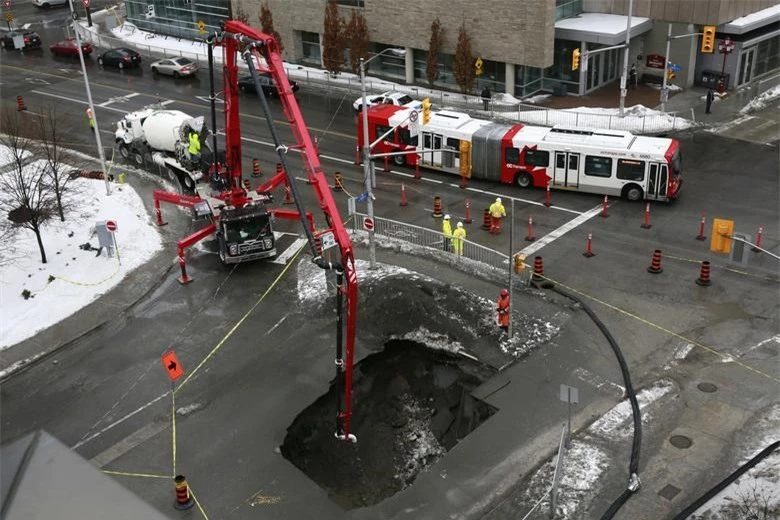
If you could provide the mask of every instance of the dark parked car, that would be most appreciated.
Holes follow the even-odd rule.
[[[36,49],[41,47],[42,43],[40,36],[35,31],[25,31],[21,32],[15,31],[4,33],[2,37],[2,44],[5,49],[12,50],[14,49],[14,36],[22,35],[24,39],[24,49]]]
[[[258,73],[259,80],[264,93],[268,97],[279,97],[278,89],[274,80],[268,73]],[[255,86],[253,81],[251,75],[246,75],[239,78],[238,84],[240,91],[247,93],[256,93]],[[291,80],[290,83],[293,92],[297,92],[299,89],[297,82]]]
[[[125,48],[115,48],[117,49],[112,49],[100,55],[97,60],[100,65],[105,66],[114,66],[120,69],[135,67],[140,67],[141,63],[141,57],[139,53],[131,49]]]
[[[59,56],[78,56],[78,46],[75,38],[68,38],[59,42],[51,44],[49,47],[52,53]],[[93,48],[90,42],[82,42],[81,45],[83,54],[87,56],[93,52]]]

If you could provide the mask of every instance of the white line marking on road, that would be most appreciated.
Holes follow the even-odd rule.
[[[780,344],[780,335],[776,335],[774,336],[766,339],[762,341],[757,344],[746,349],[745,353],[746,353],[759,348],[766,344],[771,342],[775,342]]]
[[[520,253],[528,257],[560,237],[597,215],[603,210],[600,204],[587,212],[582,214],[556,229],[520,251]]]
[[[574,370],[574,375],[580,380],[593,386],[598,390],[604,390],[610,394],[618,394],[619,398],[625,396],[625,389],[624,387],[590,372],[583,368],[578,368]]]
[[[175,100],[169,100],[166,100],[159,103],[159,105],[164,106],[166,106],[172,104],[176,102]]]
[[[279,326],[284,322],[287,316],[288,315],[285,315],[270,329],[263,335],[267,335],[266,336],[270,334]]]
[[[31,92],[38,94],[79,104],[84,105],[88,105],[88,102],[81,100],[64,96],[37,90],[32,90]],[[109,106],[100,106],[103,108],[124,114],[127,113],[127,110],[120,109]]]
[[[694,345],[690,343],[681,346],[676,349],[674,354],[674,358],[680,360],[685,359],[690,351],[693,349]]]
[[[128,100],[132,98],[141,95],[138,93],[132,93],[125,95],[121,96],[111,97],[109,100],[99,104],[96,106],[105,107],[114,103],[124,103],[128,101]]]
[[[101,468],[112,462],[139,445],[153,437],[164,430],[170,427],[171,423],[164,420],[163,422],[151,423],[134,432],[102,452],[89,461],[98,468]]]
[[[170,391],[168,391],[145,404],[121,418],[83,440],[79,441],[78,443],[71,447],[71,449],[75,450],[127,420],[159,401],[170,394]]]
[[[295,255],[308,240],[304,238],[299,238],[294,241],[292,245],[287,248],[273,260],[270,262],[276,264],[285,265],[290,258]]]

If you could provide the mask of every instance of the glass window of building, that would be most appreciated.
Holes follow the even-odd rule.
[[[207,32],[217,31],[221,22],[228,20],[229,16],[229,4],[223,0],[199,0],[195,2],[191,0],[127,0],[125,4],[128,21],[143,30],[160,34],[193,39],[202,39],[205,34],[198,31],[197,24],[201,21],[205,23]]]

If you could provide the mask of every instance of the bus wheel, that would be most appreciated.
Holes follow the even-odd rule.
[[[405,160],[405,156],[403,155],[396,155],[398,156],[393,156],[393,161],[396,166],[404,166],[406,161]]]
[[[624,187],[623,190],[622,195],[626,198],[631,201],[638,201],[642,199],[643,193],[642,189],[637,185],[631,184]]]
[[[528,188],[532,186],[532,178],[528,173],[522,172],[517,175],[516,179],[516,183],[518,187],[523,188]]]

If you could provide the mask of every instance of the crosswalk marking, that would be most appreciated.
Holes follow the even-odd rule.
[[[293,243],[274,259],[270,262],[274,263],[284,265],[301,249],[301,247],[309,241],[304,238],[297,238]]]

